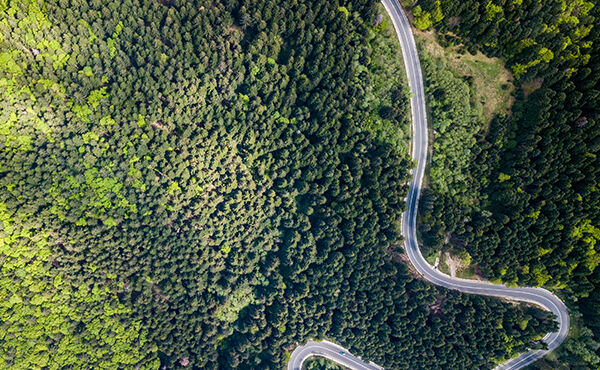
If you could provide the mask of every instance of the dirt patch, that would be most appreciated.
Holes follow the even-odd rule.
[[[286,347],[282,347],[285,351],[289,351],[290,352],[294,350],[298,344],[298,343],[294,344],[291,344]]]
[[[450,275],[455,278],[457,270],[460,270],[466,267],[464,265],[459,258],[453,257],[447,252],[445,252],[445,262],[448,267],[450,271]]]
[[[543,79],[538,77],[525,82],[521,85],[523,92],[524,96],[524,100],[527,101],[529,95],[533,92],[541,87],[543,83]]]
[[[449,69],[459,77],[470,79],[476,102],[481,103],[484,119],[487,124],[495,114],[502,113],[510,114],[510,108],[514,100],[512,93],[515,89],[513,83],[514,79],[510,71],[504,67],[504,62],[498,58],[489,58],[479,51],[474,55],[467,52],[465,46],[460,44],[443,47],[438,41],[438,35],[432,30],[426,32],[415,30],[416,39],[424,51],[436,59],[440,59],[444,61]],[[448,36],[455,36],[449,32]]]
[[[151,127],[162,130],[166,131],[170,131],[162,124],[164,123],[160,120],[156,120],[158,121],[154,121],[151,123]]]

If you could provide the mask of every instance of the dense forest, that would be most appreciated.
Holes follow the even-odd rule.
[[[404,147],[390,137],[393,125],[406,128],[407,95],[401,84],[377,100],[391,70],[378,66],[374,46],[387,25],[379,22],[374,0],[334,1],[307,0],[279,1],[95,0],[0,1],[0,215],[0,368],[271,368],[283,368],[287,352],[309,338],[328,338],[387,368],[487,368],[525,349],[542,347],[541,337],[556,327],[549,314],[536,308],[436,288],[415,277],[401,258],[399,224],[411,163]],[[585,208],[594,193],[581,189]],[[580,127],[592,131],[592,123]]]
[[[600,135],[598,100],[600,96],[600,36],[599,31],[600,5],[594,1],[532,0],[480,1],[422,0],[412,8],[415,25],[423,29],[434,26],[445,44],[462,44],[470,54],[480,50],[488,55],[502,58],[514,76],[516,86],[515,101],[510,114],[497,115],[487,128],[478,114],[469,135],[460,130],[441,135],[442,143],[451,139],[464,145],[453,147],[436,145],[431,170],[432,185],[426,192],[420,210],[422,220],[421,233],[429,252],[448,247],[467,252],[485,276],[512,284],[546,286],[566,297],[576,321],[572,337],[567,340],[559,353],[559,361],[574,367],[600,367],[600,248],[600,194],[598,190]],[[468,91],[470,83],[454,76],[443,78],[432,68],[428,74],[430,102],[442,98],[444,103],[431,106],[434,126],[464,127],[465,121],[457,121],[453,99],[461,98],[447,81],[454,81]],[[455,172],[460,175],[454,183],[436,181],[437,171]],[[446,160],[458,157],[460,161]]]

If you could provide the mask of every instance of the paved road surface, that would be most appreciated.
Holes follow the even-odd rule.
[[[307,344],[296,348],[291,355],[287,365],[287,370],[299,370],[302,368],[302,364],[308,357],[317,356],[324,357],[348,368],[366,370],[382,370],[382,368],[374,364],[366,362],[348,352],[346,349],[334,343],[327,341],[315,342],[310,340]]]
[[[416,224],[418,205],[427,157],[427,122],[423,82],[420,64],[412,32],[408,20],[396,0],[381,0],[392,20],[400,42],[410,87],[413,93],[411,102],[413,126],[412,149],[412,157],[417,163],[417,168],[413,170],[413,177],[407,199],[407,211],[402,214],[402,234],[405,239],[406,252],[415,269],[426,279],[432,283],[446,288],[458,290],[465,293],[499,297],[536,304],[556,314],[559,327],[557,332],[546,335],[544,339],[548,345],[548,350],[539,350],[527,352],[499,366],[498,369],[520,369],[534,362],[559,346],[568,334],[569,326],[568,310],[562,301],[552,293],[542,288],[509,288],[503,285],[451,277],[438,271],[426,262],[418,247],[416,232]],[[328,342],[310,342],[306,345],[298,347],[292,354],[288,363],[288,370],[299,369],[303,361],[310,356],[322,356],[353,369],[376,369],[373,364],[366,364],[351,355],[343,348]]]

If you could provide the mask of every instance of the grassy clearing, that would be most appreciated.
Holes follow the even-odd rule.
[[[425,256],[426,261],[431,265],[434,266],[437,259],[439,259],[437,267],[441,272],[451,275],[450,264],[454,264],[455,268],[456,277],[468,279],[475,279],[482,280],[478,273],[476,266],[470,264],[470,258],[468,259],[464,258],[464,254],[461,259],[460,254],[455,252],[452,248],[447,245],[441,250],[437,251],[433,251]]]
[[[513,76],[504,66],[504,62],[498,58],[490,58],[478,51],[475,55],[470,54],[462,44],[455,44],[451,41],[447,41],[442,39],[453,39],[454,35],[439,35],[432,31],[424,32],[415,30],[416,41],[420,44],[421,48],[435,59],[444,61],[448,69],[452,71],[455,75],[464,79],[470,83],[474,96],[474,103],[482,105],[484,124],[488,124],[494,115],[501,113],[509,114],[511,106],[514,100],[512,94],[515,89],[513,83]]]

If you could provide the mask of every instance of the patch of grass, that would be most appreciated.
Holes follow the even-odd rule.
[[[484,123],[487,125],[496,114],[503,113],[509,114],[514,98],[512,94],[515,89],[513,82],[514,78],[510,71],[505,68],[503,60],[496,58],[490,58],[478,51],[475,55],[469,53],[463,44],[453,44],[454,35],[450,34],[439,35],[433,31],[422,32],[415,30],[416,40],[420,47],[435,59],[444,61],[448,69],[452,71],[456,76],[462,78],[469,83],[474,94],[472,98],[474,103],[482,105]]]
[[[432,253],[428,255],[425,258],[428,263],[433,266],[438,255],[438,253]]]
[[[469,266],[463,269],[457,269],[456,274],[457,277],[460,278],[469,279],[473,279],[475,276],[475,274],[473,266]]]
[[[450,270],[446,262],[446,258],[445,253],[442,252],[440,256],[440,261],[438,267],[439,270],[443,273],[450,275]]]

